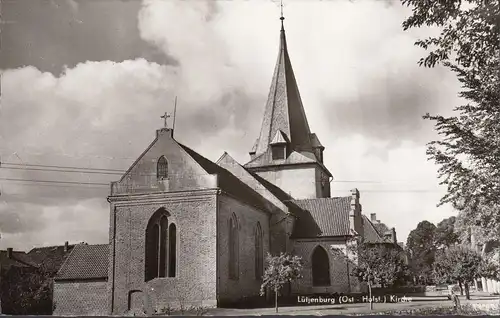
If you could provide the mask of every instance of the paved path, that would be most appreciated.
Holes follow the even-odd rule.
[[[367,314],[371,312],[369,308],[369,303],[359,303],[355,304],[341,304],[329,305],[307,306],[281,307],[277,315],[339,315],[362,314]],[[452,306],[452,302],[445,297],[417,297],[410,302],[396,303],[374,303],[374,308],[373,313],[382,311],[437,307],[446,306]],[[209,311],[208,315],[225,316],[244,316],[276,315],[274,308],[240,309],[230,309],[218,308]],[[461,304],[473,303],[474,304],[490,304],[499,303],[500,298],[498,296],[480,295],[473,295],[470,300],[466,300],[464,296],[460,296]]]

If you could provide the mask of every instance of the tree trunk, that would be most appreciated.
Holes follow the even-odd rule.
[[[457,282],[459,283],[460,293],[461,297],[462,296],[464,295],[463,286],[461,281]]]
[[[372,292],[371,283],[372,282],[368,282],[369,294],[370,310],[373,310]]]
[[[278,290],[279,289],[275,288],[275,312],[278,313]]]
[[[469,300],[470,300],[469,285],[466,281],[464,284],[465,285],[465,289],[466,299]]]

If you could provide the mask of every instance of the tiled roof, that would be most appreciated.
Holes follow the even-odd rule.
[[[389,228],[383,223],[376,222],[372,224],[380,235],[382,238],[386,232],[389,231]]]
[[[3,269],[7,269],[14,266],[15,267],[36,267],[36,263],[32,262],[27,254],[23,251],[13,251],[12,254],[12,258],[8,258],[7,255],[7,251],[5,250],[1,250],[0,253],[0,265]]]
[[[208,174],[216,174],[218,177],[218,184],[221,189],[227,193],[249,204],[257,207],[265,211],[268,211],[268,205],[266,200],[258,193],[227,170],[213,162],[186,146],[179,143],[179,144]]]
[[[383,242],[383,238],[382,237],[376,230],[373,223],[364,215],[363,216],[363,222],[364,238],[367,242],[374,243],[378,243]]]
[[[75,245],[68,245],[68,249],[65,253],[64,246],[54,246],[34,248],[27,253],[30,260],[38,266],[43,266],[47,270],[55,274],[61,267],[64,261],[71,251]]]
[[[108,270],[109,244],[94,245],[79,244],[75,246],[57,274],[55,278],[57,280],[73,280],[96,279],[108,278]]]
[[[306,238],[332,236],[345,236],[350,234],[349,212],[351,208],[351,196],[347,197],[324,198],[297,200],[291,201],[302,209],[294,211],[298,219],[295,224],[294,231],[292,236],[296,238]]]

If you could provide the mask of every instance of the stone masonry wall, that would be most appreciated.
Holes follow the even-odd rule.
[[[261,280],[255,279],[255,248],[254,233],[257,222],[260,222],[263,233],[263,238],[264,262],[265,256],[269,250],[269,219],[270,215],[248,205],[239,202],[231,197],[222,194],[219,198],[218,229],[218,279],[219,277],[218,288],[219,299],[221,302],[228,301],[235,301],[244,297],[258,295],[260,290]],[[234,280],[229,279],[229,220],[233,212],[237,217],[239,225],[239,280]]]
[[[114,203],[110,234],[111,252],[110,259],[109,288],[112,292],[112,313],[117,314],[123,314],[128,310],[129,292],[137,290],[145,294],[146,303],[142,305],[158,311],[167,306],[173,307],[186,306],[216,306],[216,202],[217,190],[174,193],[166,193],[123,202]],[[167,219],[169,223],[174,222],[177,228],[177,273],[175,278],[157,278],[145,283],[145,230],[150,217],[162,206],[172,215]]]
[[[107,292],[106,294],[107,286],[106,281],[80,282],[66,282],[56,281],[54,284],[53,294],[55,306],[54,315],[105,315],[108,313]]]

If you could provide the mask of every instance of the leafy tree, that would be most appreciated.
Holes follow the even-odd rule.
[[[422,221],[417,225],[416,229],[412,230],[408,236],[407,241],[406,248],[408,252],[411,271],[422,283],[427,284],[432,280],[433,276],[432,266],[435,260],[436,242],[435,233],[436,235],[436,226],[428,221]]]
[[[489,257],[484,257],[480,269],[480,276],[487,278],[496,280],[500,280],[500,265],[497,260],[495,260]]]
[[[369,243],[359,239],[353,239],[348,245],[345,252],[337,247],[331,247],[334,254],[342,257],[351,264],[351,271],[350,275],[356,277],[359,281],[367,284],[369,292],[369,299],[372,300],[372,286],[379,284],[384,287],[390,287],[402,283],[407,279],[409,272],[404,257],[403,251],[399,245],[390,243]],[[373,302],[370,300],[370,309],[373,309]]]
[[[34,314],[43,315],[48,315],[52,314],[52,286],[51,273],[46,271],[42,268],[26,267],[16,267],[12,266],[3,273],[1,282],[0,290],[2,290],[2,309],[4,314],[11,314],[30,315]]]
[[[275,309],[278,313],[278,296],[279,292],[285,284],[290,283],[301,278],[302,278],[301,272],[303,268],[301,258],[298,256],[293,256],[288,254],[282,253],[278,256],[273,256],[268,253],[266,258],[267,266],[263,278],[263,282],[260,291],[260,295],[263,296],[268,288],[275,292]]]
[[[449,247],[454,245],[459,242],[459,235],[456,233],[455,228],[456,216],[451,217],[447,218],[438,223],[435,232],[435,243],[437,247]]]
[[[467,299],[470,299],[469,289],[469,285],[475,279],[480,276],[482,269],[482,258],[480,254],[474,250],[468,247],[460,245],[456,245],[446,249],[440,253],[437,254],[436,261],[434,265],[434,272],[437,281],[444,283],[451,283],[458,282],[464,285]]]
[[[416,0],[401,0],[402,4],[412,8],[412,14],[403,23],[404,30],[426,26],[434,26],[441,29],[440,35],[417,41],[415,44],[429,51],[427,56],[421,59],[419,63],[427,67],[433,67],[438,63],[455,73],[462,86],[459,96],[463,98],[464,104],[455,106],[453,116],[448,117],[426,114],[424,118],[434,121],[436,130],[442,138],[429,143],[427,151],[429,158],[440,166],[438,172],[443,184],[447,185],[447,194],[441,199],[440,204],[450,203],[462,213],[458,214],[468,226],[481,226],[487,233],[500,234],[500,205],[497,200],[500,194],[500,131],[498,123],[500,116],[500,0],[454,0],[438,1]]]

